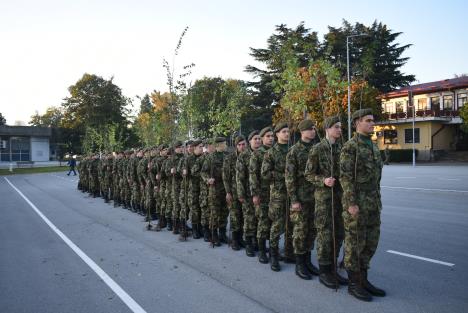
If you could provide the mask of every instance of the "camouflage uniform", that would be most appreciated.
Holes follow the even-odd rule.
[[[341,149],[341,144],[338,142],[331,144],[325,137],[320,143],[314,146],[309,154],[305,171],[305,176],[307,180],[315,186],[315,224],[317,231],[317,255],[320,266],[335,265],[334,255],[338,257],[341,246],[344,236],[341,199],[342,191],[339,179],[340,174],[339,165],[339,161]],[[324,184],[324,180],[330,176],[336,179],[334,187],[330,188]],[[335,243],[332,241],[335,236]],[[332,251],[335,245],[335,252]]]
[[[209,227],[214,236],[218,236],[217,231],[225,231],[227,223],[227,218],[229,214],[225,198],[226,194],[222,178],[222,169],[225,153],[217,151],[209,155],[204,162],[201,173],[203,179],[206,184],[211,177],[215,179],[214,185],[210,185],[208,188],[208,200],[209,222]]]
[[[261,173],[261,169],[264,156],[270,147],[262,146],[252,153],[249,162],[249,184],[252,197],[257,196],[260,198],[260,205],[255,208],[256,217],[258,221],[257,228],[257,239],[269,239],[271,222],[268,216],[268,203],[270,198],[269,189],[269,182],[262,180]]]
[[[138,169],[139,157],[135,155],[133,155],[130,159],[128,165],[128,175],[130,179],[131,197],[131,204],[134,211],[139,211],[140,209],[141,188],[140,181],[138,173]]]
[[[293,240],[294,254],[301,255],[308,253],[313,249],[316,233],[314,222],[314,188],[312,184],[305,180],[304,175],[304,171],[308,157],[309,152],[312,147],[312,143],[307,143],[300,140],[291,148],[287,155],[286,162],[285,178],[288,195],[290,198],[290,205],[297,202],[301,204],[301,211],[290,211],[290,218],[293,225]]]
[[[255,215],[255,211],[252,199],[249,183],[249,165],[250,159],[252,152],[249,148],[239,155],[236,165],[236,172],[237,192],[238,198],[244,199],[244,202],[242,204],[242,210],[244,221],[244,235],[245,239],[250,238],[255,241],[253,244],[256,244],[256,234],[257,222]]]
[[[181,195],[180,192],[181,192],[182,176],[178,169],[179,161],[183,158],[183,154],[179,153],[175,153],[172,157],[171,166],[169,173],[170,173],[172,178],[171,190],[172,210],[172,217],[175,221],[180,218],[180,210],[181,208],[179,199]],[[175,172],[171,174],[171,173],[172,168]]]
[[[200,172],[203,165],[203,159],[202,155],[198,156],[194,155],[190,165],[190,170],[188,194],[188,203],[190,210],[190,216],[192,225],[197,225],[198,236],[201,231],[201,210],[199,202],[200,198],[201,181],[200,176]]]
[[[95,197],[99,196],[100,191],[99,178],[98,174],[99,160],[97,157],[92,157],[88,166],[89,189],[89,192]]]
[[[243,218],[242,213],[241,204],[238,200],[236,184],[236,164],[238,157],[237,151],[227,154],[224,159],[223,170],[223,181],[226,194],[229,193],[232,195],[232,202],[229,207],[230,217],[230,229],[234,235],[241,232],[243,227]]]
[[[379,150],[369,137],[361,134],[355,134],[343,147],[340,157],[340,179],[343,190],[343,214],[345,233],[345,265],[346,269],[353,272],[366,271],[369,267],[370,261],[376,251],[380,237],[381,209],[382,209],[380,191],[380,185],[382,166],[383,166]],[[352,217],[347,208],[353,205],[358,205],[359,209],[358,218]]]
[[[140,194],[139,205],[143,213],[146,213],[147,208],[145,205],[147,201],[147,196],[146,192],[147,188],[147,185],[151,185],[149,181],[148,172],[148,168],[149,160],[147,156],[146,156],[139,158],[139,159],[137,167],[138,181],[139,179]]]
[[[286,216],[289,212],[289,208],[287,208],[287,192],[284,178],[285,174],[286,157],[288,150],[288,145],[277,143],[265,153],[261,170],[262,179],[270,186],[270,198],[268,215],[271,221],[270,236],[270,247],[273,251],[277,251],[279,247],[279,240],[281,235],[287,230],[285,241],[285,251],[291,253],[292,247],[289,247],[292,237],[291,223],[286,223]]]
[[[208,228],[209,226],[209,218],[210,214],[208,208],[208,186],[206,182],[202,179],[200,179],[200,186],[199,199],[201,223],[203,227]],[[203,167],[204,162],[205,162],[208,157],[208,154],[204,154],[199,157],[200,168],[200,177],[202,178],[201,174],[201,170]]]

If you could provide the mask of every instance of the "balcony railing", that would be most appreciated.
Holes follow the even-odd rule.
[[[459,116],[459,111],[457,110],[443,109],[445,110],[417,110],[416,113],[416,117],[422,118],[431,117],[448,117],[450,118]],[[383,119],[386,120],[394,120],[411,119],[413,116],[412,111],[408,112],[388,113],[383,113]]]

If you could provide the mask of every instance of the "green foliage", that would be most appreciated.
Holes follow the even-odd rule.
[[[460,110],[459,113],[461,118],[463,122],[461,126],[462,130],[467,133],[468,133],[468,105],[464,105]]]
[[[54,106],[47,108],[45,113],[41,116],[37,111],[32,117],[31,115],[31,119],[28,123],[32,126],[53,127],[60,127],[61,125],[62,120],[63,116],[63,109],[59,107],[55,107]]]
[[[88,126],[86,129],[85,134],[83,141],[83,151],[87,154],[89,154],[97,152],[101,153],[105,152],[120,151],[123,149],[123,141],[117,125],[113,124],[108,124],[98,127],[92,127]]]

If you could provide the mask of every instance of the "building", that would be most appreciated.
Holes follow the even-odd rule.
[[[0,125],[0,160],[4,162],[21,161],[49,161],[50,149],[49,140],[52,133],[50,128],[46,127],[20,126],[14,126]]]
[[[446,151],[456,150],[461,135],[460,128],[462,121],[459,115],[459,109],[468,104],[468,77],[457,78],[409,86],[382,95],[382,111],[384,112],[382,121],[376,123],[374,140],[375,138],[380,149],[413,149],[413,119],[414,121],[414,137],[415,147],[418,151],[418,160],[433,160],[438,155]]]

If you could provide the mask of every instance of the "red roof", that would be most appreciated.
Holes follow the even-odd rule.
[[[461,77],[432,82],[414,85],[409,86],[398,89],[399,90],[392,91],[382,95],[382,98],[387,98],[385,99],[407,96],[409,91],[412,91],[413,95],[420,94],[430,93],[442,91],[449,91],[455,89],[464,88],[468,87],[468,76],[463,76],[465,77]]]

